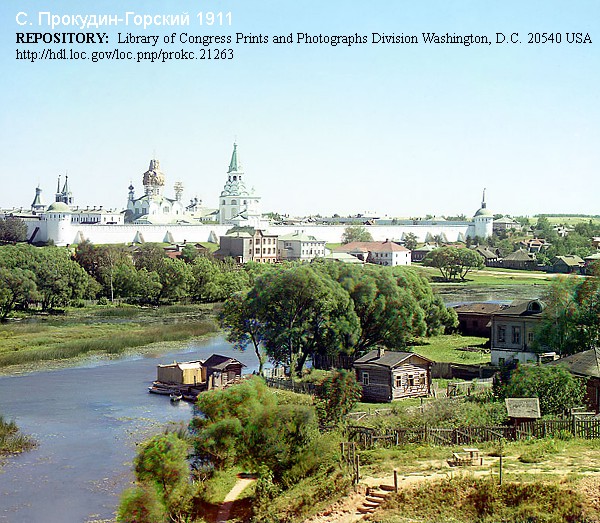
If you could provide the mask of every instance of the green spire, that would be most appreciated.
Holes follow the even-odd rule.
[[[239,171],[238,170],[238,166],[237,149],[237,145],[234,141],[234,146],[232,155],[228,171],[228,173],[235,172]]]

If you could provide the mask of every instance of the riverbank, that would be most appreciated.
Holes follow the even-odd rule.
[[[122,307],[107,307],[97,306],[92,308],[70,309],[59,315],[29,316],[0,325],[0,375],[12,375],[79,365],[86,360],[109,359],[129,353],[167,352],[174,349],[181,341],[215,335],[219,331],[214,312],[214,307],[205,305],[168,306],[158,309],[126,306]]]

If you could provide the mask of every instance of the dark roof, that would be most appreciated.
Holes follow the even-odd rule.
[[[457,313],[467,313],[490,314],[500,310],[506,307],[501,304],[484,302],[485,303],[470,303],[458,305],[453,307]]]
[[[515,300],[509,305],[503,306],[500,310],[490,313],[494,315],[525,316],[534,316],[542,313],[546,307],[545,303],[540,300]]]
[[[415,356],[431,363],[432,361],[415,353],[409,352],[405,352],[385,351],[383,355],[379,358],[379,350],[375,349],[358,359],[354,361],[354,364],[373,364],[382,366],[392,368],[410,358],[411,357]]]
[[[574,255],[567,255],[565,256],[556,256],[553,260],[553,264],[557,264],[557,263],[561,262],[571,267],[576,267],[583,264],[584,260],[578,256]]]
[[[504,257],[504,260],[515,261],[534,261],[535,259],[533,256],[522,249],[520,249]]]
[[[233,364],[239,364],[245,367],[245,365],[237,360],[233,358],[226,357],[221,355],[213,354],[203,363],[206,368],[211,368],[217,370],[224,370],[228,365]]]
[[[482,247],[477,247],[476,246],[475,251],[486,259],[494,260],[498,258],[498,255],[495,253],[486,248]]]
[[[571,372],[582,376],[595,377],[600,378],[600,348],[592,349],[569,356],[548,363],[548,365],[563,365]]]

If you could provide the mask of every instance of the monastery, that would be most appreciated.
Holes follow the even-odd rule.
[[[219,196],[217,208],[204,207],[201,200],[194,198],[186,205],[183,199],[183,185],[179,182],[174,183],[174,197],[167,197],[164,192],[166,178],[157,159],[152,159],[147,170],[142,175],[143,194],[136,196],[134,184],[130,184],[126,207],[122,210],[109,210],[102,207],[77,207],[66,175],[62,186],[59,178],[54,202],[47,206],[43,203],[41,187],[36,187],[34,199],[29,209],[13,209],[0,211],[0,215],[20,217],[28,226],[28,238],[31,243],[42,243],[51,241],[60,246],[78,244],[85,240],[98,244],[161,242],[173,243],[217,241],[233,226],[260,229],[279,236],[294,234],[300,229],[306,234],[333,243],[339,243],[347,225],[329,221],[285,225],[272,223],[261,214],[261,197],[247,187],[246,176],[239,159],[238,146],[234,143],[223,189]],[[408,232],[414,234],[420,242],[432,241],[435,236],[449,242],[464,241],[469,237],[487,238],[493,234],[493,214],[487,209],[484,190],[481,206],[470,221],[446,221],[442,217],[425,220],[373,220],[365,224],[375,241],[391,240],[402,241]]]

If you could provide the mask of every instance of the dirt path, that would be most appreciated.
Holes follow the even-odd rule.
[[[365,520],[365,515],[358,512],[358,508],[361,507],[366,498],[367,488],[382,485],[394,486],[394,475],[378,477],[364,477],[352,493],[334,503],[320,513],[305,521],[305,523],[352,523]],[[398,475],[398,489],[409,488],[421,483],[432,481],[439,481],[457,476],[467,475],[471,477],[490,477],[490,464],[486,467],[477,469],[445,467],[433,472],[416,472]],[[593,506],[600,506],[600,474],[591,474],[590,476],[582,480],[579,486],[579,490]],[[495,459],[488,459],[494,469],[497,467]],[[566,475],[570,470],[563,470]],[[540,469],[538,472],[543,475]]]
[[[216,523],[223,523],[227,522],[234,502],[246,487],[248,487],[252,482],[256,481],[256,478],[250,477],[238,477],[238,480],[234,486],[226,496],[217,514]]]

